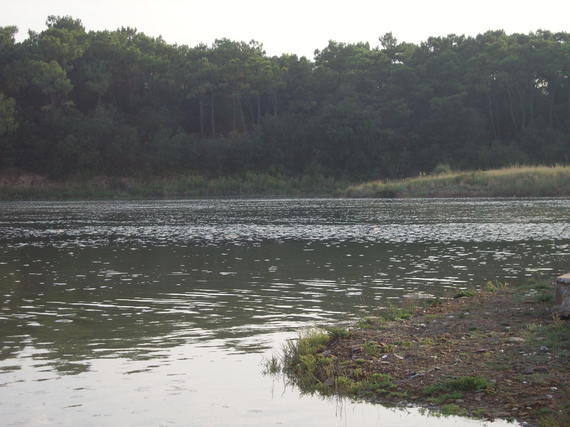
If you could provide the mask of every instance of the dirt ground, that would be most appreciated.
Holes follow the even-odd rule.
[[[565,425],[570,402],[570,321],[560,319],[550,313],[552,302],[544,291],[531,288],[509,289],[493,292],[480,292],[473,296],[458,298],[418,310],[410,319],[384,322],[369,319],[365,326],[350,330],[350,336],[332,339],[321,354],[334,360],[336,366],[354,366],[364,371],[363,376],[375,373],[390,374],[398,390],[406,394],[404,401],[434,408],[452,408],[456,414],[467,414],[487,419],[503,418],[550,426]],[[451,378],[474,376],[487,380],[489,385],[483,390],[466,391],[456,394],[426,394],[426,387],[444,383]]]

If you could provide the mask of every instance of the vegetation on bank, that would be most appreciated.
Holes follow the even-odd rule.
[[[60,181],[50,180],[44,177],[29,175],[0,176],[0,200],[49,200],[82,199],[152,199],[210,197],[303,196],[328,196],[336,194],[346,183],[317,175],[291,178],[278,175],[247,173],[231,177],[207,178],[203,176],[183,176],[138,178],[98,177],[85,179],[79,178]]]
[[[462,291],[445,299],[426,300],[415,306],[385,309],[376,315],[362,320],[353,328],[336,327],[305,332],[296,340],[288,341],[280,354],[267,361],[266,368],[267,373],[283,375],[304,392],[341,396],[399,406],[416,405],[440,415],[459,415],[490,419],[497,418],[517,420],[544,427],[562,427],[570,424],[570,367],[567,362],[570,352],[570,326],[567,321],[552,316],[549,309],[553,292],[552,286],[537,282],[531,282],[524,286],[512,287],[499,283],[488,283],[484,289],[476,293]]]
[[[16,41],[17,27],[0,27],[0,171],[15,168],[54,179],[71,179],[77,175],[126,177],[195,175],[212,178],[240,176],[249,172],[296,177],[318,174],[352,182],[374,179],[395,179],[431,171],[441,161],[457,169],[489,169],[515,164],[568,162],[570,123],[570,33],[541,30],[526,34],[489,31],[473,37],[453,34],[443,37],[431,37],[420,43],[399,42],[391,33],[379,35],[378,44],[333,42],[315,51],[314,59],[293,55],[267,56],[261,43],[218,39],[211,45],[170,45],[160,37],[150,37],[130,27],[109,31],[88,31],[80,20],[67,16],[49,16],[44,31],[30,33],[24,40]]]
[[[418,197],[570,197],[570,166],[547,167],[543,166],[527,167],[523,166],[484,171],[443,172],[395,181],[378,181],[348,186],[348,182],[317,174],[294,177],[277,174],[251,172],[233,176],[212,178],[195,175],[182,175],[166,177],[97,177],[87,178],[75,177],[62,180],[53,180],[43,176],[28,174],[16,170],[0,173],[0,200],[112,199],[153,199],[207,197],[255,197],[259,196],[296,197]]]
[[[350,197],[555,197],[570,196],[570,166],[520,166],[484,171],[466,171],[456,172],[442,168],[444,173],[436,173],[398,180],[376,181],[351,186],[341,192],[342,195]]]

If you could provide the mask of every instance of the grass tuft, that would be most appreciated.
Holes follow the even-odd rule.
[[[424,388],[424,395],[431,396],[441,393],[447,393],[465,391],[473,391],[484,390],[490,387],[491,383],[484,378],[476,376],[466,376],[464,377],[459,377],[453,378],[444,382],[438,383]]]
[[[455,299],[466,297],[472,297],[476,295],[476,292],[471,290],[468,290],[464,289],[466,290],[461,290],[456,293],[453,297]]]

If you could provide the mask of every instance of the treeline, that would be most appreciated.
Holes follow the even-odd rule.
[[[221,38],[211,46],[200,45],[193,47],[173,45],[126,27],[113,31],[87,31],[78,19],[51,16],[41,34],[32,32],[24,42],[15,42],[16,27],[0,27],[0,169],[16,168],[53,177],[104,175],[125,176],[184,174],[225,177],[251,171],[292,176],[316,174],[345,179],[362,179],[409,176],[445,163],[459,169],[490,168],[516,163],[568,163],[570,143],[570,34],[544,31],[510,35],[495,30],[473,37],[458,36],[434,37],[418,45],[399,42],[389,33],[381,37],[376,48],[367,43],[347,44],[332,41],[311,60],[294,55],[268,56],[258,42],[243,43]]]

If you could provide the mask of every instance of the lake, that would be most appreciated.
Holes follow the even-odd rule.
[[[476,288],[491,280],[517,282],[534,278],[548,281],[570,270],[570,201],[561,199],[502,200],[498,199],[403,200],[319,199],[66,202],[0,202],[0,410],[3,426],[59,425],[64,426],[235,426],[239,425],[348,426],[484,425],[480,422],[452,416],[444,419],[427,416],[415,408],[391,409],[376,405],[304,395],[278,378],[263,375],[263,362],[303,328],[346,322],[406,299],[448,295],[458,288]]]

